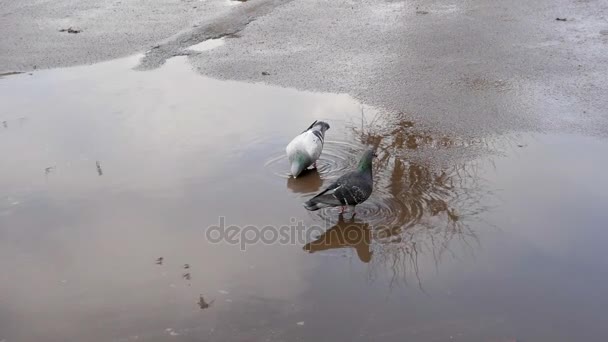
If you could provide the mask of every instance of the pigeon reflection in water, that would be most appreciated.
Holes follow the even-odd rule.
[[[365,263],[370,263],[373,252],[369,250],[372,237],[372,231],[369,227],[369,224],[352,218],[348,220],[344,220],[344,214],[339,214],[338,222],[315,240],[305,245],[303,249],[311,253],[333,249],[350,248],[354,248],[360,260]]]
[[[319,173],[316,169],[309,169],[303,171],[297,179],[291,177],[287,179],[287,186],[292,192],[305,194],[317,192],[320,188],[323,182]]]

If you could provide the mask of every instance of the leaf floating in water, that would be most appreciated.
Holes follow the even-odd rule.
[[[198,304],[201,310],[209,308],[213,302],[216,300],[211,300],[208,304],[205,300],[202,294],[199,296],[199,300],[197,304]]]

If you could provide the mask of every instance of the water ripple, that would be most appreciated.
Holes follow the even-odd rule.
[[[362,149],[357,145],[341,141],[326,141],[321,155],[317,162],[317,171],[323,179],[331,179],[336,178],[349,171],[356,165],[359,151]],[[286,179],[292,178],[289,169],[289,164],[284,150],[276,153],[265,163],[265,167],[276,176]]]

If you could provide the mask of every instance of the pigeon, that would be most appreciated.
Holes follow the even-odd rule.
[[[325,131],[327,131],[330,127],[328,124],[322,121],[316,121],[311,124],[309,128],[293,139],[286,147],[286,151],[290,164],[292,177],[296,178],[305,169],[312,165],[316,168],[316,162],[321,154],[323,148]]]
[[[341,207],[341,213],[344,212],[345,206],[349,206],[354,210],[355,206],[362,203],[369,198],[373,190],[372,167],[372,160],[376,155],[373,149],[369,149],[363,155],[358,165],[357,170],[350,172],[340,177],[326,189],[303,204],[308,211],[314,211],[328,207]]]

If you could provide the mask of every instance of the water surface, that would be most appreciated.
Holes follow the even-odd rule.
[[[608,194],[606,140],[583,136],[521,134],[474,140],[419,130],[406,113],[387,113],[361,104],[346,95],[304,92],[265,85],[213,80],[192,72],[184,56],[172,59],[158,71],[133,71],[140,56],[95,65],[0,77],[0,156],[0,271],[0,341],[249,341],[253,340],[400,341],[603,341],[606,335],[608,255],[605,251]],[[375,192],[353,217],[331,210],[309,213],[300,204],[353,166],[365,146],[378,145],[379,156],[374,165]],[[322,227],[291,244],[249,244],[244,252],[239,245],[209,243],[204,232],[219,222],[230,225]],[[289,178],[283,150],[289,140],[318,118],[331,123],[319,168],[296,180]]]

